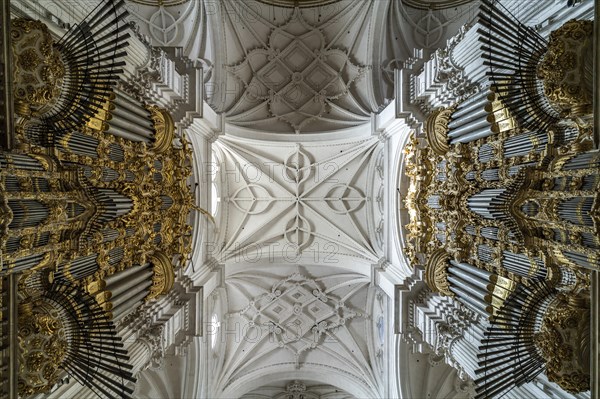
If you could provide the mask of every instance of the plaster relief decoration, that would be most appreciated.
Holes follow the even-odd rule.
[[[380,397],[381,381],[377,376],[370,358],[367,330],[372,321],[369,314],[374,302],[374,288],[369,288],[370,280],[368,276],[347,270],[343,272],[330,267],[282,265],[251,269],[244,265],[226,266],[226,285],[229,307],[221,337],[227,344],[225,359],[218,383],[225,397],[234,393],[227,388],[237,383],[246,385],[247,381],[265,381],[265,377],[281,371],[294,372],[301,378],[303,372],[312,373],[317,372],[330,381],[342,378],[349,378],[361,387],[362,392],[370,392],[370,397]]]
[[[376,193],[375,200],[376,205],[374,208],[374,219],[376,224],[375,233],[375,241],[378,249],[382,251],[384,250],[384,230],[385,226],[384,201],[385,188],[384,183],[385,183],[384,176],[384,150],[378,152],[375,163],[376,174],[372,180],[373,188],[373,192]]]
[[[346,323],[357,317],[364,317],[365,315],[349,307],[342,300],[324,292],[316,281],[298,272],[291,275],[273,286],[270,292],[253,298],[244,309],[236,314],[252,325],[266,326],[271,340],[278,347],[292,353],[296,369],[300,367],[300,361],[303,353],[315,349],[324,343],[325,339]]]
[[[339,11],[334,15],[327,15],[318,8],[310,9],[296,7],[285,11],[263,4],[227,0],[221,3],[221,11],[228,22],[224,38],[227,49],[227,90],[220,87],[213,88],[211,102],[216,109],[225,111],[228,123],[268,132],[307,133],[341,129],[359,125],[369,121],[371,112],[376,111],[378,106],[372,99],[372,91],[368,87],[372,84],[371,65],[363,64],[356,53],[366,51],[360,33],[369,24],[373,6],[371,1],[350,1],[329,5]]]
[[[403,30],[413,38],[415,48],[420,48],[428,50],[434,50],[439,47],[443,46],[444,40],[448,38],[448,33],[455,32],[460,25],[464,23],[475,14],[478,1],[466,0],[403,0],[392,3],[397,20],[396,24]]]
[[[376,138],[349,141],[314,144],[282,144],[225,139],[218,140],[214,147],[221,162],[218,178],[223,205],[218,239],[212,251],[213,255],[222,261],[272,262],[277,261],[298,262],[301,258],[314,263],[337,264],[345,257],[364,260],[368,265],[376,262],[381,255],[375,243],[377,223],[373,216],[379,214],[372,182],[376,173],[376,154],[381,145]]]
[[[289,382],[283,381],[277,384],[270,382],[268,386],[265,386],[255,390],[250,393],[243,396],[242,399],[332,399],[354,399],[353,395],[349,394],[342,389],[329,385],[320,384],[309,381],[301,381],[295,380]]]
[[[411,101],[417,104],[423,112],[428,113],[435,109],[442,107],[449,107],[453,104],[461,102],[480,91],[480,85],[471,81],[465,74],[462,58],[457,59],[456,54],[460,51],[456,48],[465,38],[467,32],[471,29],[470,25],[465,25],[460,28],[458,33],[447,41],[446,47],[437,49],[425,63],[421,72],[411,77]]]
[[[129,0],[128,10],[131,14],[131,18],[140,29],[140,32],[150,37],[152,46],[161,46],[184,47],[184,52],[189,53],[188,49],[197,38],[199,31],[200,24],[194,22],[201,19],[200,17],[204,7],[204,0]]]
[[[385,372],[386,374],[385,354],[387,342],[387,334],[390,321],[389,319],[391,315],[388,312],[388,298],[382,290],[375,293],[375,299],[372,310],[370,313],[372,317],[372,323],[371,336],[369,340],[371,343],[371,348],[370,352],[372,356],[371,360],[375,370],[379,372],[379,378],[384,378]]]

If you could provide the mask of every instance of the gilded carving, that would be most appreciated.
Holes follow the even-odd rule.
[[[43,113],[51,108],[59,96],[64,74],[64,66],[59,53],[53,46],[53,40],[47,27],[43,22],[24,19],[11,20],[11,33],[14,68],[14,83],[15,110],[21,116],[35,116]]]
[[[538,75],[543,81],[545,94],[551,102],[561,109],[566,116],[579,116],[591,113],[592,95],[592,76],[585,71],[592,58],[593,34],[593,21],[581,20],[571,20],[555,31],[551,33],[547,52],[538,67]]]
[[[590,390],[590,324],[589,299],[582,296],[574,296],[568,297],[560,296],[550,306],[544,315],[540,332],[535,336],[535,342],[546,362],[546,374],[549,380],[556,383],[567,391],[574,393]]]
[[[172,147],[175,134],[174,122],[170,114],[165,110],[155,106],[151,106],[147,108],[151,113],[151,117],[154,123],[155,135],[155,141],[153,146],[153,150],[158,153],[164,153]]]
[[[449,264],[450,256],[443,250],[438,250],[429,256],[425,269],[425,281],[433,292],[438,292],[447,296],[454,296],[454,293],[450,289],[450,285],[448,281],[448,275],[447,271]]]
[[[65,326],[60,318],[58,310],[46,302],[39,301],[35,302],[24,302],[19,306],[18,334],[20,354],[18,385],[20,395],[26,396],[47,391],[56,383],[61,376],[62,371],[60,366],[67,353],[68,342],[65,331]]]
[[[173,287],[175,275],[174,274],[173,265],[171,261],[167,256],[167,255],[161,252],[156,252],[150,258],[150,262],[153,267],[152,285],[150,288],[150,292],[145,299],[147,301],[156,298],[169,292]]]
[[[426,135],[427,141],[430,147],[436,154],[444,155],[449,151],[448,135],[448,124],[454,111],[454,108],[448,108],[432,112],[429,116],[426,123]]]

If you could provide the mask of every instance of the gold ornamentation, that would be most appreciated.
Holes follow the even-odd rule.
[[[150,292],[145,299],[147,301],[156,298],[169,292],[173,286],[175,277],[172,263],[165,253],[157,252],[150,257],[150,262],[153,267],[152,285],[150,288]]]
[[[59,53],[53,46],[53,40],[47,27],[43,22],[24,19],[16,19],[11,22],[11,29],[14,70],[14,81],[15,111],[21,116],[39,115],[50,109],[58,97],[60,93],[64,71],[64,66]]]
[[[593,31],[593,21],[581,20],[571,20],[555,31],[551,33],[547,52],[538,67],[538,75],[543,80],[545,93],[549,100],[563,111],[565,115],[570,117],[591,114],[592,94],[592,75],[586,73],[586,69],[592,61]]]
[[[430,148],[437,154],[444,155],[449,151],[448,134],[448,124],[454,111],[454,107],[451,108],[443,109],[431,113],[428,118],[426,124],[426,138]]]
[[[448,264],[450,257],[446,251],[442,250],[438,250],[429,256],[425,269],[425,280],[430,289],[434,292],[438,292],[444,295],[453,297],[454,293],[450,289],[450,285],[448,281],[448,275],[447,270],[449,266]]]
[[[60,366],[67,354],[68,341],[65,332],[65,327],[60,319],[59,311],[47,302],[39,301],[34,303],[30,302],[23,302],[19,307],[18,335],[20,350],[20,355],[18,383],[20,397],[48,391],[58,382],[62,372]]]
[[[590,324],[589,299],[582,296],[573,296],[569,298],[560,295],[557,300],[551,304],[544,316],[541,329],[535,338],[535,342],[546,362],[546,374],[549,380],[556,383],[564,389],[570,392],[575,393],[586,391],[590,389]]]
[[[151,118],[154,122],[155,136],[155,141],[153,146],[153,150],[158,153],[163,153],[172,148],[174,137],[175,139],[175,131],[173,119],[169,113],[165,110],[155,106],[147,107],[151,114]]]
[[[169,147],[160,153],[140,142],[134,142],[83,126],[77,133],[97,140],[97,157],[74,154],[68,140],[75,136],[68,132],[62,136],[66,143],[57,151],[41,150],[37,157],[45,171],[25,170],[16,167],[11,154],[5,154],[8,166],[0,171],[0,177],[15,176],[21,183],[21,192],[4,192],[2,199],[31,199],[39,201],[50,209],[50,217],[37,226],[9,230],[1,237],[4,244],[9,237],[22,237],[23,246],[10,253],[4,252],[5,267],[10,268],[23,257],[35,254],[44,254],[44,258],[34,269],[54,269],[62,264],[63,275],[75,285],[86,286],[131,267],[145,263],[156,252],[161,252],[174,262],[171,267],[175,268],[185,263],[192,249],[191,228],[187,217],[194,206],[194,198],[187,183],[191,174],[191,149],[183,137],[179,143],[168,139]],[[100,222],[99,218],[105,210],[104,205],[94,195],[95,189],[108,189],[128,197],[133,203],[129,212],[108,222]],[[80,257],[95,255],[100,267],[96,272],[82,279],[76,279],[72,261]],[[68,218],[67,207],[74,203],[79,204],[86,210],[74,218]],[[121,247],[123,256],[116,262],[109,262],[109,251]],[[112,305],[109,298],[97,297],[98,302],[108,315]],[[37,247],[34,238],[47,233],[51,235],[44,245]],[[117,237],[106,241],[101,231],[110,230],[117,232]],[[112,159],[111,154],[117,150],[122,153],[122,161]],[[168,207],[163,207],[162,197],[170,197],[173,203]],[[38,186],[39,179],[46,179],[47,185]],[[13,215],[7,206],[7,221]],[[65,161],[78,166],[63,167]],[[109,179],[103,177],[107,172],[115,178]],[[161,115],[167,115],[166,110],[157,111]],[[53,258],[48,253],[57,254]]]

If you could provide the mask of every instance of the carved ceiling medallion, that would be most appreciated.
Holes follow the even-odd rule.
[[[367,317],[361,312],[356,310],[345,304],[343,300],[331,294],[330,290],[323,289],[317,281],[299,272],[297,272],[275,284],[270,291],[251,299],[246,307],[236,314],[242,317],[252,326],[271,336],[270,340],[280,348],[286,349],[294,355],[297,368],[300,364],[300,357],[303,353],[318,347],[339,328],[353,319]],[[250,332],[248,334],[260,335],[258,333]]]

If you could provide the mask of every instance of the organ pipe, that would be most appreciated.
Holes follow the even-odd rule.
[[[588,354],[582,344],[589,341],[589,271],[600,268],[600,242],[595,228],[600,222],[594,208],[598,201],[600,158],[590,126],[591,117],[590,82],[591,26],[590,21],[569,21],[546,38],[532,27],[523,25],[498,2],[482,0],[478,17],[472,26],[449,42],[445,50],[454,73],[457,87],[468,87],[468,81],[478,86],[469,96],[462,96],[448,88],[439,88],[439,92],[454,94],[455,102],[446,101],[441,109],[439,102],[419,95],[417,105],[429,115],[425,123],[425,141],[412,140],[407,146],[405,170],[410,179],[409,198],[405,201],[411,218],[407,243],[411,262],[425,268],[425,279],[432,292],[451,297],[481,317],[478,327],[484,328],[473,353],[457,338],[452,341],[452,355],[475,380],[478,398],[498,397],[543,375],[567,391],[584,393],[590,387]],[[578,381],[563,377],[571,365]],[[578,316],[568,326],[561,324],[569,314]],[[563,344],[571,349],[563,353],[558,348]],[[468,68],[463,63],[466,59],[474,63]],[[426,175],[419,173],[426,168],[433,172]],[[478,51],[466,51],[477,43]],[[568,61],[566,54],[578,54]],[[570,83],[560,77],[570,76]]]

